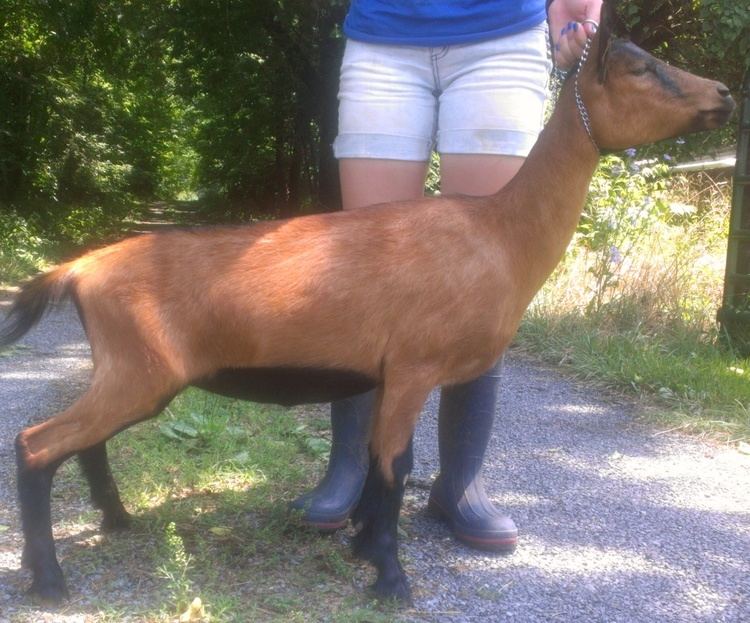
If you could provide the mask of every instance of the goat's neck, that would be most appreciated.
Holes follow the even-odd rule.
[[[564,86],[555,110],[523,166],[511,182],[494,197],[497,203],[495,213],[505,248],[510,249],[519,274],[523,274],[529,288],[538,289],[560,260],[575,230],[584,205],[589,185],[599,158],[599,153],[586,133],[575,104],[572,86],[569,81]]]

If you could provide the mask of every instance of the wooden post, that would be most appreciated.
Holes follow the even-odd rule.
[[[741,105],[736,162],[734,177],[733,192],[723,299],[723,303],[718,313],[718,319],[731,342],[741,355],[750,357],[750,69],[744,79],[743,97]]]

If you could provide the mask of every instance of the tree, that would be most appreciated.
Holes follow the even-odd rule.
[[[182,0],[173,4],[173,39],[181,95],[192,102],[196,111],[199,182],[238,203],[245,203],[251,211],[270,207],[284,214],[303,202],[321,203],[332,208],[337,202],[336,168],[330,147],[336,132],[336,92],[342,41],[339,28],[345,13],[345,2],[325,2],[262,0],[251,2],[232,0]]]

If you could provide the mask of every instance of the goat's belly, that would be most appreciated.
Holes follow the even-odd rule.
[[[222,369],[213,376],[193,382],[192,385],[222,395],[256,402],[277,404],[285,406],[314,403],[329,402],[362,393],[374,388],[377,382],[363,374],[349,370],[280,367],[281,368],[240,368]]]

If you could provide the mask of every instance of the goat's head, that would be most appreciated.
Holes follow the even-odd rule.
[[[590,116],[592,138],[601,149],[618,150],[702,130],[717,128],[728,120],[735,107],[728,88],[719,82],[702,78],[662,62],[628,41],[611,37],[609,25],[613,22],[612,6],[615,2],[604,2],[602,27],[591,42],[591,53],[588,60],[581,68],[579,79],[581,95]]]

